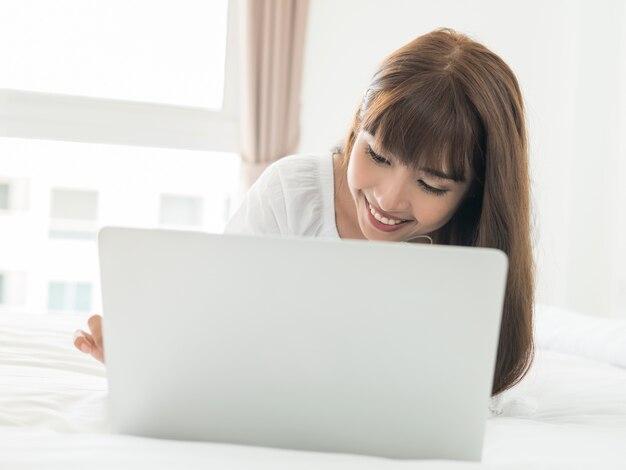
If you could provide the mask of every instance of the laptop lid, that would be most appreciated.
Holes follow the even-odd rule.
[[[353,453],[405,459],[445,459],[480,460],[494,370],[508,259],[500,250],[351,240],[260,237],[105,227],[99,234],[105,348],[109,386],[110,415],[114,429],[121,433],[172,439],[197,440],[329,452]]]

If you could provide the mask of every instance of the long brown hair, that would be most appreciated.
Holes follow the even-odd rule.
[[[473,177],[468,194],[448,223],[430,235],[437,244],[498,248],[508,255],[509,267],[492,394],[500,393],[518,383],[528,371],[533,355],[534,266],[531,243],[530,196],[528,153],[523,104],[519,85],[514,74],[502,59],[482,45],[450,29],[440,29],[419,37],[390,55],[375,74],[356,112],[353,124],[344,143],[342,165],[346,168],[358,133],[363,129],[373,135],[381,148],[407,166],[445,169],[454,177],[462,179],[466,168],[472,168]]]

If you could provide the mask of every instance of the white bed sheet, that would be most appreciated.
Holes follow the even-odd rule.
[[[106,416],[106,382],[104,366],[74,350],[72,343],[72,331],[85,325],[86,317],[69,315],[0,315],[0,469],[26,468],[67,469],[131,468],[290,469],[335,468],[340,469],[517,469],[626,468],[626,370],[601,362],[546,350],[538,351],[534,365],[526,380],[500,397],[501,415],[488,419],[482,463],[443,461],[398,461],[360,456],[303,452],[230,445],[159,440],[111,434]]]

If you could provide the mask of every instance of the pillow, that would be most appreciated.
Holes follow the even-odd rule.
[[[588,315],[576,313],[570,310],[560,307],[537,304],[535,311],[535,329],[534,334],[536,347],[540,349],[547,349],[605,362],[619,367],[626,368],[626,320],[602,317],[595,317]]]

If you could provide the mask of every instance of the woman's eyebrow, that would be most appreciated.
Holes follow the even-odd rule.
[[[456,178],[451,176],[439,170],[431,168],[423,168],[419,170],[430,175],[435,178],[443,180],[450,180],[456,182],[464,182],[466,177],[462,176]]]

